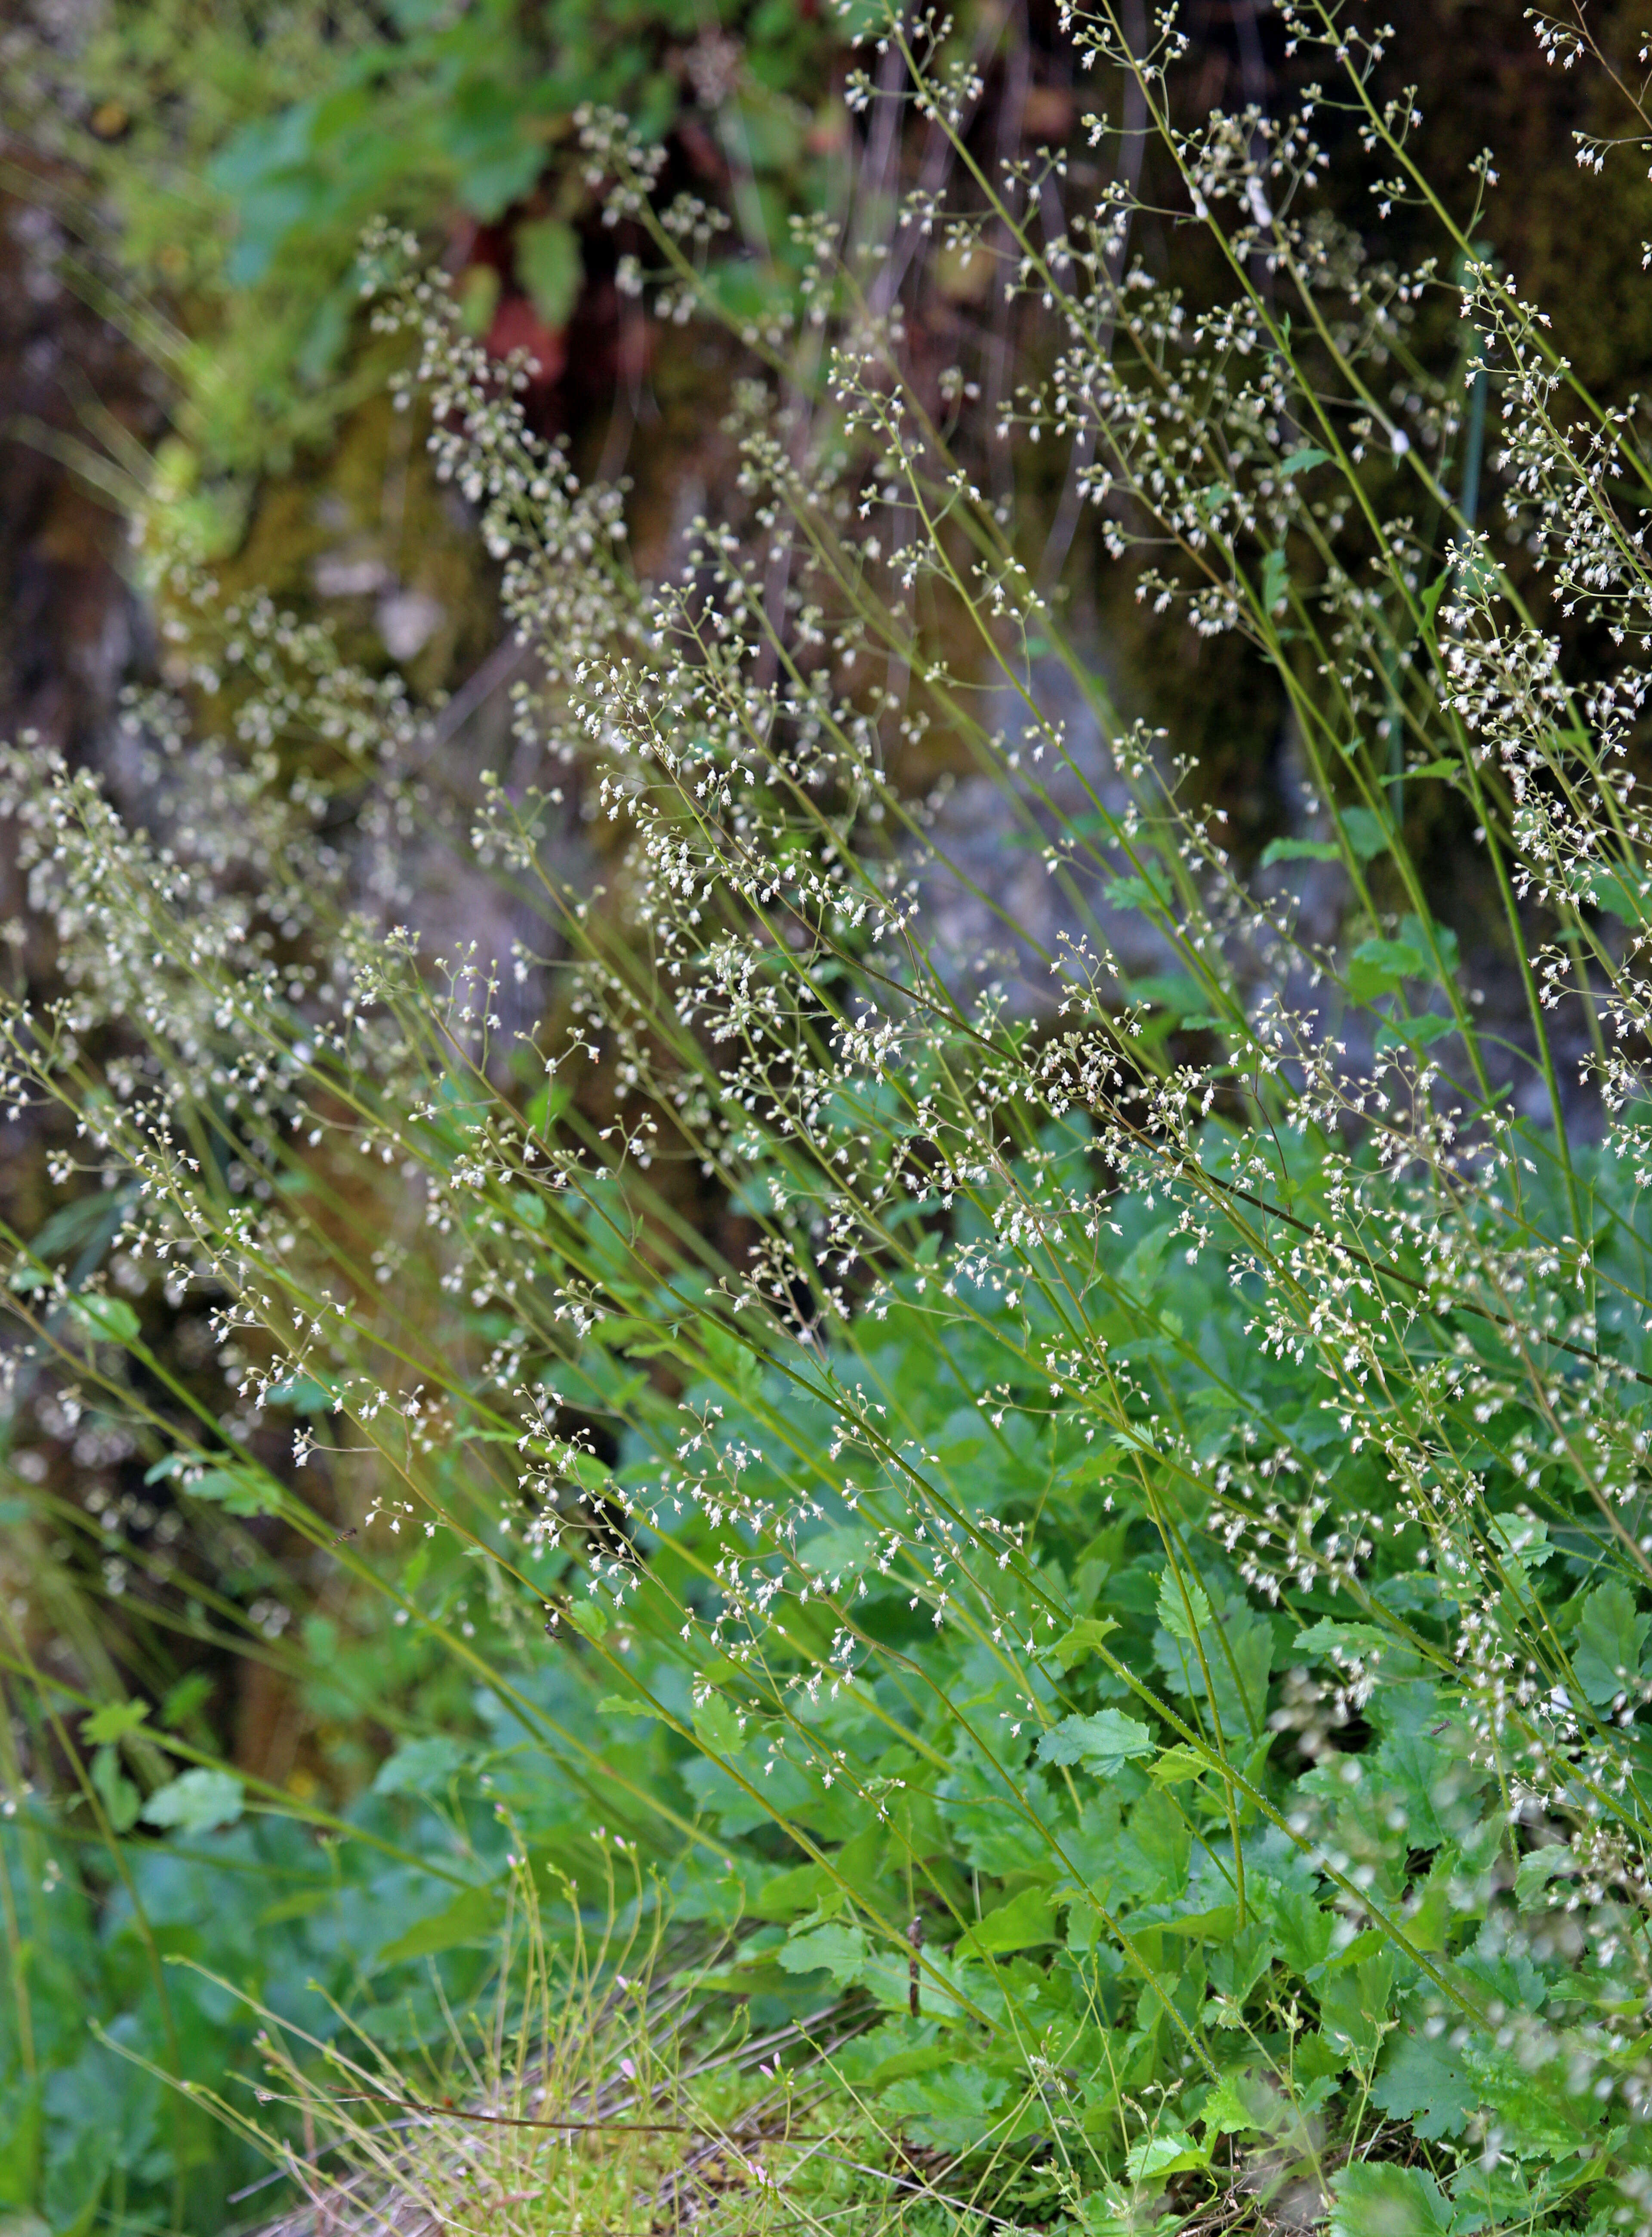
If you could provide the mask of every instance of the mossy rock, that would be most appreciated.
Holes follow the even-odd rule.
[[[355,407],[325,453],[301,454],[289,472],[258,484],[239,546],[213,570],[228,598],[264,591],[282,608],[333,622],[342,653],[372,672],[399,666],[419,697],[451,687],[486,657],[499,637],[496,574],[480,544],[471,512],[456,491],[437,480],[426,445],[427,419],[419,411],[399,411],[383,393]]]

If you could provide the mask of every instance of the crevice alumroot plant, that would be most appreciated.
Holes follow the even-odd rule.
[[[363,252],[371,320],[407,344],[403,399],[480,522],[525,657],[508,762],[460,816],[420,709],[268,604],[224,605],[155,518],[147,544],[182,696],[134,701],[129,802],[19,743],[3,769],[46,988],[5,1000],[5,1103],[45,1141],[67,1205],[46,1236],[10,1238],[11,1453],[24,1488],[46,1481],[46,1420],[118,1440],[191,1532],[278,1518],[402,1635],[480,1690],[392,1757],[514,1830],[459,1848],[226,1766],[145,1704],[78,1690],[3,1610],[21,1825],[69,1803],[120,1861],[115,1896],[140,1920],[154,1858],[291,1818],[327,1830],[328,1855],[443,1868],[450,1919],[586,1854],[598,1818],[651,1861],[700,2006],[748,1998],[754,2025],[809,2023],[858,2182],[981,2227],[1332,2226],[1345,2233],[1652,2227],[1652,1726],[1647,1049],[1652,865],[1636,782],[1652,629],[1652,457],[1642,406],[1595,399],[1496,258],[1496,161],[1441,185],[1391,33],[1332,0],[1282,3],[1291,108],[1185,117],[1176,10],[1072,9],[1094,164],[1043,150],[995,169],[974,135],[984,51],[933,14],[872,26],[850,102],[915,151],[893,224],[854,196],[795,227],[789,312],[763,314],[728,426],[738,484],[647,581],[628,560],[624,491],[580,485],[402,235],[381,228]],[[1098,564],[1133,581],[1166,661],[1236,636],[1279,690],[1292,825],[1244,861],[1175,742],[1118,711],[1045,544],[1051,473]],[[582,119],[589,175],[636,239],[620,281],[669,321],[701,301],[715,231],[618,116]],[[1019,388],[917,347],[925,259],[944,252],[1025,318]],[[489,875],[515,943],[441,954],[415,930],[434,864]],[[1406,833],[1456,834],[1483,922],[1445,924]],[[1582,10],[1535,24],[1556,66],[1603,69]],[[521,2168],[489,2228],[566,2227]],[[153,1937],[136,1999],[182,1993]],[[210,1318],[190,1366],[167,1333],[191,1309]],[[407,1933],[357,1975],[445,1948]],[[1373,247],[1334,215],[1369,186]],[[762,2214],[786,2217],[786,2159],[774,2155]]]

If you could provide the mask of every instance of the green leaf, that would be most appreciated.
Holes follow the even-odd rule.
[[[195,1476],[179,1477],[180,1488],[190,1496],[221,1505],[229,1514],[248,1518],[279,1513],[281,1503],[281,1490],[277,1481],[249,1468],[210,1468]]]
[[[958,2051],[955,2043],[944,2042],[920,2044],[894,2053],[880,2061],[867,2078],[869,2087],[882,2089],[898,2080],[948,2068],[957,2063]]]
[[[1343,859],[1341,848],[1331,841],[1290,838],[1280,838],[1269,842],[1261,857],[1261,868],[1270,868],[1279,862],[1303,860],[1320,861],[1337,861]]]
[[[1196,1580],[1181,1586],[1168,1569],[1160,1578],[1157,1602],[1158,1620],[1173,1639],[1191,1644],[1195,1637],[1195,1626],[1200,1633],[1207,1629],[1213,1620],[1210,1602]]]
[[[987,1914],[968,1930],[959,1945],[960,1954],[1001,1954],[1047,1943],[1056,1938],[1053,1905],[1047,1891],[1030,1886]]]
[[[1595,873],[1588,899],[1632,927],[1642,927],[1652,913],[1652,881],[1643,876],[1637,878],[1621,871]]]
[[[1332,2237],[1445,2237],[1454,2226],[1454,2213],[1433,2176],[1423,2168],[1385,2162],[1364,2162],[1342,2168],[1332,2178],[1334,2204],[1329,2227]]]
[[[1246,1726],[1259,1735],[1265,1722],[1267,1696],[1273,1655],[1273,1626],[1265,1614],[1240,1607],[1232,1607],[1219,1620],[1219,1635],[1207,1651],[1216,1706],[1230,1745],[1243,1738]],[[1261,1756],[1246,1765],[1246,1777],[1255,1777],[1267,1752],[1265,1741]]]
[[[1553,1842],[1524,1856],[1517,1867],[1515,1885],[1516,1902],[1522,1910],[1546,1908],[1538,1900],[1555,1877],[1571,1877],[1578,1868],[1568,1842]]]
[[[1166,1935],[1184,1937],[1200,1944],[1200,1954],[1207,1959],[1218,1946],[1233,1938],[1239,1917],[1237,1904],[1227,1902],[1206,1910],[1184,1912],[1162,1921],[1159,1930]]]
[[[1492,1514],[1488,1524],[1489,1534],[1506,1561],[1517,1567],[1523,1576],[1530,1576],[1530,1572],[1545,1565],[1560,1550],[1549,1541],[1547,1524],[1541,1519],[1524,1512]]]
[[[172,1685],[162,1698],[160,1708],[160,1721],[168,1731],[178,1731],[205,1706],[213,1691],[213,1680],[207,1673],[198,1670],[188,1673]]]
[[[189,1770],[153,1792],[142,1806],[142,1818],[147,1825],[196,1835],[235,1823],[244,1812],[245,1798],[242,1782],[230,1772],[218,1768],[198,1767]]]
[[[1455,1020],[1448,1014],[1426,1013],[1417,1017],[1389,1020],[1380,1027],[1374,1045],[1378,1053],[1395,1046],[1425,1047],[1450,1036],[1457,1030]]]
[[[1129,2148],[1126,2160],[1127,2173],[1133,2181],[1147,2182],[1162,2180],[1175,2173],[1202,2168],[1209,2164],[1210,2152],[1208,2145],[1200,2145],[1184,2131],[1172,2129],[1145,2138]]]
[[[568,325],[584,280],[579,241],[572,228],[562,220],[546,218],[522,222],[513,231],[515,269],[545,326],[558,330]]]
[[[924,2140],[955,2150],[976,2149],[1001,2123],[992,2116],[1010,2086],[1006,2077],[961,2062],[936,2072],[910,2076],[892,2085],[882,2101],[890,2112],[907,2120]]]
[[[1297,1974],[1308,1978],[1328,1957],[1335,1925],[1334,1918],[1305,1891],[1282,1888],[1273,1892],[1270,1905],[1274,1930],[1285,1963]]]
[[[703,1320],[698,1331],[707,1358],[715,1374],[732,1387],[737,1396],[749,1402],[755,1399],[763,1376],[763,1361],[752,1346],[715,1321]]]
[[[1382,820],[1367,808],[1355,806],[1340,810],[1339,822],[1350,848],[1361,862],[1371,861],[1385,851],[1390,844],[1390,832]]]
[[[279,1404],[301,1415],[311,1415],[331,1410],[334,1402],[333,1393],[309,1376],[300,1375],[272,1386],[267,1395],[267,1403]]]
[[[94,1261],[102,1257],[134,1198],[134,1191],[127,1188],[77,1198],[57,1210],[48,1217],[28,1247],[34,1256],[46,1259],[65,1257],[76,1250],[89,1254]]]
[[[1207,1955],[1211,1986],[1236,2006],[1242,2006],[1257,1983],[1280,1955],[1279,1943],[1267,1923],[1254,1918]],[[1215,2024],[1239,2024],[1232,2019]]]
[[[660,1721],[664,1714],[664,1711],[653,1703],[636,1697],[624,1697],[615,1694],[609,1694],[601,1698],[596,1705],[599,1712],[640,1721]]]
[[[1479,2107],[1480,2095],[1458,2053],[1451,2047],[1448,2031],[1431,2037],[1411,2024],[1391,2038],[1379,2063],[1371,2094],[1373,2104],[1394,2120],[1411,2122],[1419,2139],[1431,2142],[1461,2132]]]
[[[1291,1653],[1296,1656],[1328,1657],[1345,1665],[1394,1646],[1394,1636],[1376,1626],[1359,1622],[1338,1622],[1330,1619],[1323,1619],[1298,1634]]]
[[[1389,2005],[1393,1986],[1393,1968],[1385,1953],[1365,1958],[1354,1969],[1338,1971],[1322,1982],[1318,1990],[1322,2027],[1326,2035],[1355,2058],[1369,2060],[1384,2041],[1384,2024],[1390,2017]]]
[[[445,1786],[465,1761],[464,1752],[448,1737],[438,1734],[418,1739],[400,1746],[380,1765],[370,1791],[378,1795],[424,1794]]]
[[[1110,879],[1105,889],[1105,898],[1109,907],[1120,909],[1152,908],[1168,909],[1173,897],[1171,883],[1166,873],[1157,863],[1148,863],[1143,875],[1128,875]]]
[[[129,1699],[103,1705],[83,1719],[81,1729],[83,1738],[89,1745],[104,1745],[116,1742],[126,1734],[137,1729],[149,1715],[149,1705],[142,1701]]]
[[[1259,2124],[1254,2114],[1243,2102],[1234,2076],[1224,2075],[1205,2101],[1199,2116],[1206,2129],[1207,2143],[1211,2137],[1244,2133],[1257,2128]]]
[[[1283,548],[1274,548],[1265,555],[1262,575],[1261,598],[1264,608],[1272,615],[1285,604],[1288,594],[1288,563]]]
[[[1122,2201],[1111,2193],[1091,2192],[1080,2200],[1077,2210],[1079,2226],[1086,2237],[1132,2237],[1136,2227],[1136,2218]]]
[[[694,1705],[692,1722],[697,1739],[708,1752],[725,1759],[739,1753],[742,1736],[737,1713],[721,1694],[712,1691]]]
[[[1643,1646],[1652,1618],[1636,1611],[1633,1594],[1622,1581],[1613,1580],[1596,1588],[1586,1600],[1578,1622],[1573,1667],[1588,1699],[1597,1706],[1609,1704],[1639,1674]]]
[[[1186,1592],[1167,1570],[1160,1580],[1156,1607],[1162,1627],[1154,1641],[1157,1663],[1175,1686],[1194,1699],[1212,1691],[1224,1737],[1231,1740],[1259,1730],[1264,1720],[1273,1650],[1272,1626],[1268,1619],[1234,1599],[1217,1616],[1199,1585],[1190,1582]],[[1198,1635],[1187,1620],[1190,1600]]]
[[[1086,1617],[1076,1622],[1055,1641],[1053,1646],[1041,1652],[1059,1661],[1063,1670],[1069,1670],[1085,1657],[1096,1652],[1109,1635],[1120,1629],[1117,1620],[1108,1618]]]
[[[485,1885],[464,1890],[441,1910],[417,1923],[378,1952],[378,1963],[388,1965],[436,1955],[452,1949],[491,1941],[497,1931],[499,1908],[493,1891]]]
[[[236,1463],[225,1466],[202,1467],[197,1458],[185,1452],[172,1452],[153,1464],[145,1473],[145,1484],[171,1481],[188,1495],[221,1505],[236,1516],[251,1517],[280,1512],[282,1496],[280,1483],[254,1467]]]
[[[109,1341],[128,1345],[136,1340],[142,1328],[136,1312],[126,1300],[98,1295],[76,1297],[69,1304],[69,1317],[87,1339],[93,1341]]]
[[[1460,964],[1459,941],[1455,930],[1431,919],[1426,920],[1409,912],[1400,920],[1399,931],[1401,940],[1414,947],[1424,959],[1424,973],[1437,983],[1444,983],[1454,976]]]
[[[819,1914],[820,1904],[832,1886],[830,1877],[820,1864],[806,1864],[781,1872],[765,1881],[750,1905],[754,1917],[779,1923]]]
[[[1153,1752],[1153,1742],[1147,1726],[1114,1709],[1105,1708],[1093,1714],[1069,1716],[1041,1736],[1037,1751],[1039,1760],[1056,1765],[1080,1765],[1102,1777],[1113,1777],[1128,1760]]]
[[[1320,448],[1305,445],[1293,451],[1281,461],[1279,470],[1281,476],[1287,476],[1308,471],[1319,465],[1330,462],[1332,454]]]
[[[1172,1798],[1162,1788],[1152,1787],[1133,1807],[1128,1823],[1129,1860],[1143,1894],[1149,1899],[1177,1900],[1186,1887],[1191,1849],[1191,1832],[1187,1822]]]
[[[98,1747],[93,1758],[90,1772],[93,1785],[102,1801],[112,1831],[118,1835],[129,1831],[138,1818],[142,1798],[136,1786],[123,1774],[117,1747],[111,1744]]]
[[[442,103],[441,129],[447,155],[459,169],[459,195],[469,212],[488,222],[498,218],[533,184],[544,163],[544,146],[528,137],[522,129],[526,120],[519,89],[505,80],[471,76]]]
[[[1206,1775],[1213,1767],[1205,1754],[1189,1745],[1180,1744],[1166,1750],[1151,1766],[1149,1776],[1160,1785],[1170,1785],[1186,1783]]]
[[[572,1090],[571,1083],[558,1078],[546,1079],[527,1103],[524,1115],[530,1127],[538,1134],[545,1135],[572,1100]]]
[[[792,1937],[776,1954],[782,1970],[795,1974],[823,1970],[829,1971],[837,1989],[846,1989],[862,1976],[871,1953],[863,1930],[837,1924],[829,1924]]]
[[[1171,1018],[1186,1019],[1203,1012],[1211,999],[1210,992],[1186,975],[1166,973],[1146,973],[1132,975],[1126,983],[1127,998],[1133,1003],[1153,1005]]]
[[[1395,980],[1406,977],[1419,978],[1428,975],[1428,961],[1422,949],[1410,940],[1372,937],[1363,941],[1353,950],[1352,962],[1365,966],[1368,973]]]
[[[0,2237],[54,2237],[49,2226],[20,2203],[35,2194],[42,2147],[43,2110],[39,2081],[26,2082],[19,2075],[12,2082],[0,2124]]]

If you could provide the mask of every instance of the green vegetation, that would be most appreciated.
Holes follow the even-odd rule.
[[[976,161],[977,63],[947,26],[875,25],[849,107],[917,122],[956,168],[921,174],[906,214],[1048,319],[1052,370],[983,404],[975,364],[913,365],[887,238],[819,211],[792,226],[792,282],[754,313],[695,236],[705,207],[671,180],[657,122],[591,109],[571,176],[638,240],[628,282],[651,317],[720,319],[750,355],[728,427],[739,475],[660,581],[629,562],[624,500],[544,442],[417,230],[374,224],[352,282],[438,470],[470,503],[525,647],[509,743],[468,802],[433,776],[439,720],[309,624],[198,573],[188,521],[157,505],[144,544],[180,695],[131,703],[136,815],[24,741],[0,771],[54,976],[5,998],[3,1101],[36,1131],[56,1199],[37,1229],[10,1234],[8,1672],[0,2208],[51,2230],[226,2227],[280,2205],[287,2227],[1137,2229],[1328,2227],[1348,2237],[1647,2227],[1652,1316],[1645,1051],[1652,871],[1634,782],[1652,615],[1643,418],[1599,406],[1483,247],[1490,163],[1463,209],[1431,184],[1410,103],[1384,98],[1377,46],[1328,6],[1289,12],[1312,90],[1279,117],[1184,115],[1174,27],[1137,40],[1107,1],[1073,25],[1104,144],[1153,143],[1054,226],[1059,152]],[[1075,646],[1012,479],[1050,445],[1173,656],[1227,637],[1283,696],[1302,774],[1294,828],[1242,865],[1170,742],[1124,718]],[[1473,835],[1497,930],[1452,920],[1406,840],[1452,818]],[[1426,241],[1404,269],[1369,257],[1330,208],[1341,168],[1369,172]],[[419,932],[434,863],[458,861],[513,930],[492,948]],[[288,1739],[251,1770],[210,1693],[233,1656]],[[1153,261],[1132,231],[1166,208],[1199,249]],[[402,29],[428,56],[467,18]]]
[[[360,346],[354,267],[362,227],[378,217],[410,225],[460,274],[460,296],[473,329],[537,350],[548,374],[561,370],[566,333],[585,288],[611,283],[620,243],[604,226],[578,155],[577,116],[591,103],[618,106],[696,182],[714,222],[737,225],[745,313],[758,315],[789,261],[789,214],[827,199],[836,171],[829,105],[836,28],[786,0],[718,10],[657,0],[603,7],[567,0],[531,10],[491,0],[458,9],[410,0],[387,10],[203,6],[195,0],[116,0],[72,61],[36,64],[26,82],[28,139],[62,146],[115,222],[76,221],[155,301],[140,324],[145,343],[162,349],[182,393],[168,474],[244,478],[327,438],[340,416],[383,387],[385,361]]]

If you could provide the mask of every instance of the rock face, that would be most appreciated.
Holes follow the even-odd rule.
[[[77,247],[63,218],[73,209],[69,188],[43,165],[30,191],[0,189],[0,742],[32,733],[74,762],[107,767],[117,749],[117,697],[123,684],[149,662],[149,631],[143,606],[127,577],[124,504],[137,491],[129,471],[164,426],[166,386],[154,366],[69,284],[62,267]],[[49,1205],[33,1112],[9,1119],[0,1170],[0,1214],[23,1233],[34,1233]],[[9,828],[0,828],[0,921],[17,960],[33,975],[46,964],[37,936],[23,930],[22,893]],[[5,78],[5,40],[0,36],[0,79]]]
[[[1068,953],[1068,943],[1101,940],[1132,978],[1175,968],[1169,945],[1138,912],[1112,905],[1107,888],[1130,868],[1123,855],[1093,840],[1059,880],[1046,867],[1045,845],[1072,828],[1097,832],[1100,813],[1116,817],[1125,811],[1130,797],[1105,747],[1099,716],[1068,671],[1054,660],[1035,660],[1028,676],[1030,705],[1063,742],[1060,756],[1048,747],[1028,705],[1006,684],[993,693],[984,727],[1002,736],[1014,754],[1021,781],[1019,815],[1012,811],[1004,783],[993,775],[969,775],[939,789],[928,834],[938,860],[923,872],[922,891],[933,960],[958,993],[971,997],[995,981],[1013,1008],[1045,1014],[1061,997],[1049,966]],[[1112,695],[1103,680],[1098,698],[1104,707]],[[1101,667],[1102,650],[1092,646],[1093,665]]]
[[[0,452],[0,736],[31,728],[71,757],[89,755],[109,729],[117,690],[146,650],[143,615],[123,573],[123,492],[136,493],[122,450],[147,447],[163,427],[166,399],[164,379],[118,330],[76,294],[60,267],[73,244],[52,208],[59,184],[43,172],[37,200],[0,192],[0,392],[10,424]]]

